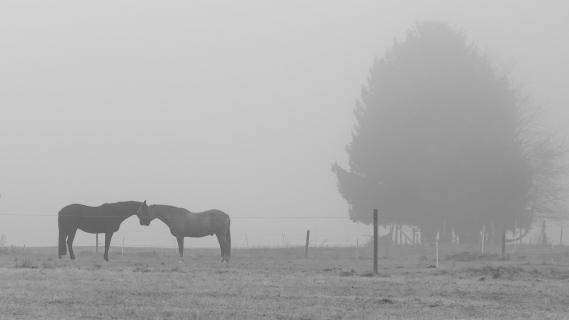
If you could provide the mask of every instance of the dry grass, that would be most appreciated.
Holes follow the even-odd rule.
[[[370,273],[372,262],[367,251],[361,248],[356,261],[354,249],[326,248],[312,249],[310,258],[305,260],[303,248],[234,250],[230,267],[218,264],[218,250],[200,249],[187,249],[185,261],[180,264],[174,249],[127,249],[123,258],[119,249],[112,250],[108,264],[91,248],[78,248],[76,261],[55,258],[56,248],[30,248],[0,252],[0,319],[274,319],[569,319],[569,257],[567,250],[519,252],[508,261],[471,257],[443,260],[439,269],[428,268],[430,252],[397,254],[392,248],[389,259],[381,259],[379,277]]]

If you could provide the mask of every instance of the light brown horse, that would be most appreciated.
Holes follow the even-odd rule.
[[[149,205],[150,220],[157,218],[166,224],[169,228],[172,235],[177,238],[180,258],[183,258],[184,244],[184,237],[202,237],[215,234],[218,240],[221,251],[221,262],[229,262],[231,252],[230,219],[227,214],[219,210],[209,210],[197,213],[193,213],[185,209],[166,205]]]

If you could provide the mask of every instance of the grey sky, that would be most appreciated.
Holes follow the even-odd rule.
[[[322,221],[238,220],[242,217],[320,216],[347,217],[347,206],[336,191],[336,180],[329,167],[333,161],[346,162],[345,148],[353,125],[353,108],[374,58],[379,57],[418,20],[440,20],[461,29],[504,72],[508,73],[520,91],[545,112],[543,126],[563,139],[569,138],[569,100],[565,75],[569,74],[568,5],[562,1],[373,1],[79,1],[1,1],[0,6],[0,172],[0,213],[31,214],[53,214],[69,203],[97,204],[125,200],[139,200],[181,206],[193,211],[218,208],[236,218],[236,245],[242,245],[246,234],[251,245],[287,241],[300,243],[305,228],[317,229],[314,240],[329,243],[351,243],[368,228],[337,220]],[[57,231],[55,218],[38,218],[36,235],[28,236],[23,228],[25,218],[0,215],[0,230],[13,244],[54,245]],[[148,229],[141,229],[132,221],[127,221],[123,231],[133,243],[169,243],[171,235],[156,222]],[[256,237],[261,223],[267,231]]]

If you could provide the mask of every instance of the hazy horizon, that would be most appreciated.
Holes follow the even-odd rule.
[[[347,205],[338,193],[331,163],[347,163],[345,147],[350,140],[354,121],[353,110],[373,61],[420,20],[442,21],[460,30],[494,63],[498,71],[507,74],[531,107],[542,110],[541,126],[560,140],[569,141],[569,100],[563,75],[569,73],[568,21],[565,14],[569,5],[563,2],[476,1],[349,2],[331,1],[243,2],[177,1],[165,2],[139,1],[55,2],[29,1],[5,1],[0,4],[0,129],[3,152],[0,158],[0,234],[6,234],[9,245],[55,245],[57,234],[56,212],[71,202],[95,206],[108,202],[145,199],[150,204],[168,204],[198,211],[215,208],[225,211],[233,218],[235,246],[253,246],[302,243],[305,230],[310,229],[315,244],[351,245],[371,232],[369,227],[349,222]],[[155,221],[149,228],[138,226],[138,220],[128,219],[112,242],[117,247],[124,237],[132,244],[175,245],[166,227]],[[188,240],[188,246],[217,246],[214,238]],[[93,235],[78,232],[78,244],[92,244]],[[286,217],[327,217],[323,220],[291,220]]]

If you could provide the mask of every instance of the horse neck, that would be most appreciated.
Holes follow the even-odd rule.
[[[169,217],[170,208],[165,206],[157,205],[152,205],[148,207],[150,211],[153,212],[157,219],[158,219],[168,225],[169,225],[169,221],[168,217]]]
[[[168,220],[166,215],[162,214],[160,215],[158,215],[157,218],[164,223],[169,226],[170,225],[170,221]]]

